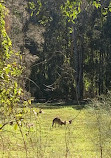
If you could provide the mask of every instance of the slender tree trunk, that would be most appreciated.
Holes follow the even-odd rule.
[[[81,49],[80,47],[79,58],[79,95],[80,99],[83,99],[83,56],[84,52],[83,41],[83,36],[81,36],[81,47],[80,45]]]
[[[77,51],[77,31],[76,24],[74,24],[73,27],[73,39],[74,51],[73,49],[74,53],[74,64],[75,76],[76,90],[76,99],[78,100],[80,98],[79,93],[80,95],[79,90],[79,55]]]
[[[94,97],[95,92],[94,87],[94,76],[95,78],[94,73],[94,68],[95,70],[94,65],[94,54],[93,47],[91,47],[91,62],[92,68],[91,81],[91,89],[90,96],[93,97]],[[91,40],[92,42],[92,37]]]
[[[81,47],[80,51],[78,51],[77,44],[77,31],[76,24],[74,24],[73,27],[73,40],[74,44],[73,42],[74,46],[74,64],[75,76],[76,90],[76,99],[79,100],[83,98],[83,39],[81,36],[81,44],[80,48]]]

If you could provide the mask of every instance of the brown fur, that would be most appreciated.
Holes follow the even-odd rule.
[[[52,123],[52,127],[53,127],[55,123],[55,127],[57,123],[59,125],[63,126],[61,125],[66,125],[66,121],[63,121],[59,118],[57,117],[53,119]]]

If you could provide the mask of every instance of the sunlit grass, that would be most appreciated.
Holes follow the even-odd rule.
[[[39,109],[34,106],[33,108],[29,109],[25,117],[27,119],[26,120],[22,126],[22,129],[24,137],[26,143],[27,151],[28,158],[62,158],[66,157],[73,158],[100,158],[100,152],[99,147],[100,143],[98,129],[97,127],[98,123],[95,114],[94,110],[85,109],[77,110],[72,106],[67,106],[58,107],[54,106],[54,108],[48,108],[45,106],[42,107],[43,113],[39,114],[39,116],[35,117],[33,110],[37,112],[38,110]],[[6,125],[2,131],[0,133],[0,158],[4,157],[5,158],[25,158],[26,156],[23,140],[20,132],[18,127],[15,131],[14,126]],[[108,130],[109,123],[110,117],[103,114],[102,115],[104,122],[108,124],[104,124],[103,131],[109,132],[109,136],[105,132],[101,142],[106,141],[103,146],[104,148],[103,150],[104,158],[110,158],[111,154],[110,150],[111,142],[110,140],[111,136],[109,131]],[[68,124],[65,126],[57,126],[52,128],[52,120],[56,117],[60,117],[63,121],[67,119],[67,121],[72,119],[75,118],[72,123],[73,124]],[[25,122],[32,123],[33,123],[33,127],[29,128],[31,129],[26,128]]]

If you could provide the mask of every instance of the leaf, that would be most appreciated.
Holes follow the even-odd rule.
[[[31,16],[33,16],[33,12],[31,12]]]
[[[28,102],[31,106],[31,100],[28,100]]]
[[[17,130],[18,125],[16,123],[14,126],[14,130]]]
[[[14,95],[18,94],[17,93],[17,89],[14,88]]]
[[[4,125],[0,124],[0,128]]]
[[[28,102],[26,101],[23,102],[24,106],[28,106]]]
[[[15,80],[14,85],[16,89],[18,86],[17,82]]]
[[[22,117],[22,114],[17,114],[16,116],[17,118]]]
[[[111,1],[108,8],[111,13]]]
[[[102,13],[103,15],[107,15],[108,11],[108,8],[104,8],[103,10],[102,8]]]
[[[98,3],[95,1],[93,1],[93,4],[97,9],[101,7],[101,5],[98,1]]]

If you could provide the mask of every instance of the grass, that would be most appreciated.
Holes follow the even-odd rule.
[[[28,158],[101,158],[100,151],[102,145],[102,150],[103,158],[111,158],[111,133],[109,125],[111,120],[110,115],[104,112],[101,113],[91,108],[84,108],[80,110],[73,106],[50,106],[41,105],[43,110],[43,112],[36,118],[32,110],[38,111],[38,104],[37,107],[35,106],[29,110],[28,110],[23,126],[21,127],[26,144]],[[15,125],[11,126],[12,125],[6,125],[0,133],[0,158],[25,158],[26,156],[23,140],[20,133],[19,128],[15,129]],[[69,120],[75,118],[71,125],[67,124],[66,126],[52,127],[52,122],[53,118],[58,116],[63,120]],[[25,121],[29,123],[33,123],[33,127],[27,128],[25,124]]]

